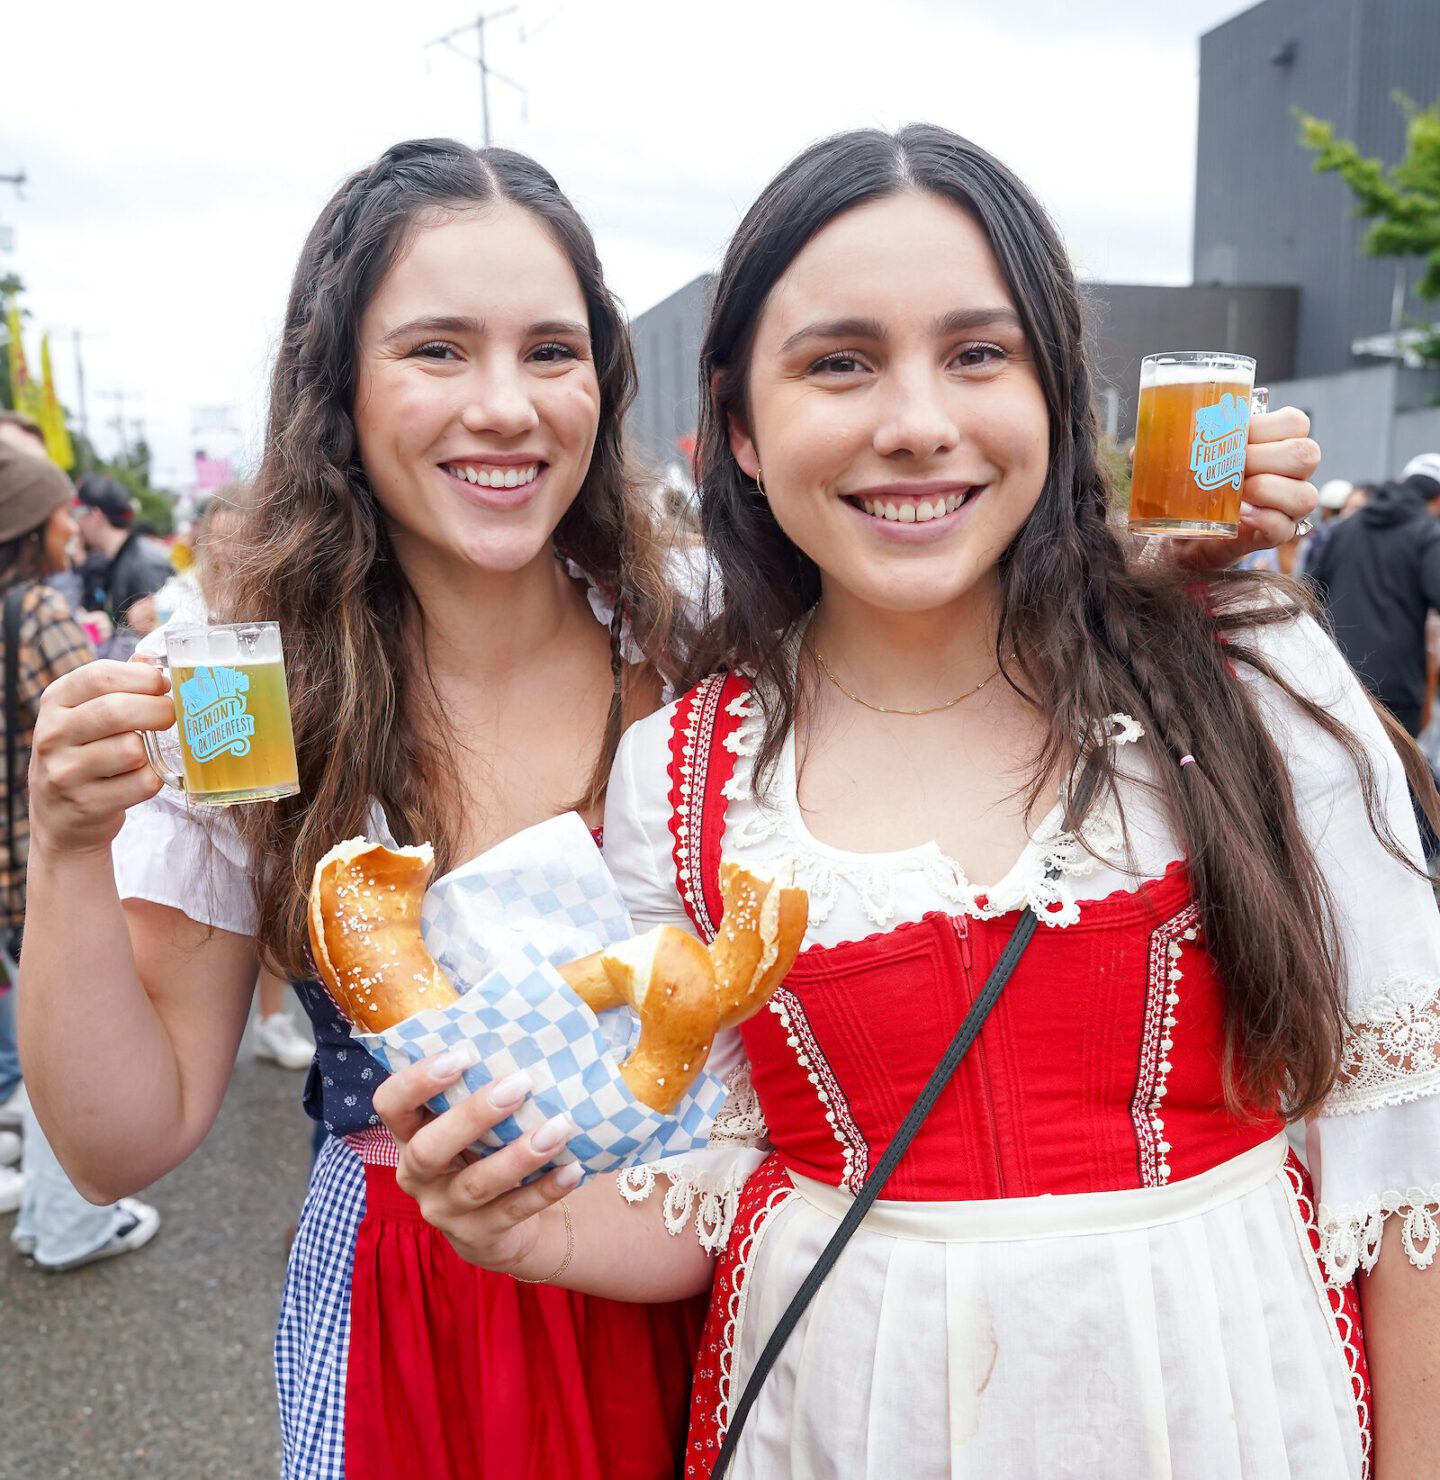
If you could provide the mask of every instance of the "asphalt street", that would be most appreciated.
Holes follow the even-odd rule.
[[[199,1477],[270,1477],[277,1474],[280,1453],[270,1348],[286,1260],[285,1232],[298,1214],[308,1175],[311,1127],[298,1102],[305,1075],[253,1060],[246,1041],[217,1123],[201,1148],[181,1167],[141,1195],[159,1209],[162,1221],[155,1239],[142,1250],[64,1274],[43,1274],[10,1247],[13,1216],[0,1217],[0,1480],[121,1480],[195,1480]]]

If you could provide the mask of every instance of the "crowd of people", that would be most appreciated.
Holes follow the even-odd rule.
[[[156,1208],[130,1196],[97,1207],[80,1196],[54,1156],[29,1106],[16,1040],[14,983],[25,924],[25,874],[29,843],[27,775],[35,719],[42,693],[56,678],[98,657],[121,658],[133,653],[143,637],[186,602],[204,612],[198,584],[238,509],[237,491],[221,491],[202,509],[191,537],[195,563],[178,573],[163,547],[138,521],[135,503],[121,483],[106,474],[87,474],[74,483],[50,461],[41,429],[19,413],[0,410],[0,587],[5,613],[4,797],[5,823],[0,846],[0,893],[4,910],[4,981],[0,985],[0,1213],[19,1213],[9,1242],[39,1270],[60,1273],[143,1247],[160,1226]],[[309,1067],[313,1045],[283,1008],[284,982],[261,973],[254,1038],[255,1053],[291,1070]]]
[[[11,832],[8,880],[23,940],[18,1007],[30,1100],[63,1174],[130,1248],[155,1228],[133,1196],[193,1152],[217,1116],[262,970],[295,984],[316,1038],[305,1103],[321,1139],[279,1302],[276,1370],[287,1477],[660,1476],[1413,1475],[1440,1450],[1440,1412],[1424,1390],[1440,1350],[1440,928],[1415,818],[1440,824],[1440,797],[1413,737],[1424,714],[1370,702],[1388,669],[1336,647],[1298,574],[1320,452],[1294,408],[1251,420],[1238,536],[1141,551],[1114,516],[1074,275],[1053,224],[1020,180],[984,150],[938,126],[828,138],[782,169],[747,213],[724,257],[702,351],[697,496],[705,556],[668,550],[625,451],[634,357],[586,224],[543,166],[513,151],[430,140],[395,145],[336,191],[302,247],[277,354],[261,468],[197,609],[219,620],[276,620],[284,633],[301,795],[229,810],[188,807],[150,770],[139,736],[174,724],[166,677],[147,662],[98,661],[43,573],[69,538],[69,484],[26,452],[0,459],[10,589],[64,630],[9,733],[30,748],[28,826]],[[310,975],[307,884],[332,844],[385,826],[400,844],[432,843],[439,873],[572,810],[590,827],[636,925],[717,934],[720,851],[764,876],[787,870],[810,895],[807,947],[769,1008],[718,1037],[709,1067],[729,1093],[705,1148],[612,1178],[562,1160],[576,1123],[561,1114],[479,1160],[469,1150],[537,1089],[521,1071],[435,1117],[426,1104],[471,1065],[455,1051],[386,1075]],[[1312,570],[1342,641],[1362,603],[1345,579],[1415,553],[1404,621],[1434,605],[1428,519],[1437,463],[1422,459],[1345,521],[1332,488]],[[98,494],[82,521],[112,566],[127,545]],[[937,1061],[979,1021],[989,1011],[943,1094],[925,1090]],[[850,1239],[816,1296],[811,1271],[839,1236]],[[1401,500],[1403,541],[1370,512]]]

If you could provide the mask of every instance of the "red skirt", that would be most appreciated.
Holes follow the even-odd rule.
[[[366,1208],[354,1254],[349,1354],[346,1381],[345,1454],[347,1480],[473,1480],[477,1477],[562,1477],[566,1480],[668,1480],[680,1472],[693,1365],[706,1307],[705,1299],[650,1305],[616,1302],[540,1285],[523,1284],[464,1262],[440,1232],[424,1222],[414,1200],[400,1190],[390,1167],[366,1165]]]

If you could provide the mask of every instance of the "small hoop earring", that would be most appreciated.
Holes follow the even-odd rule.
[[[769,498],[762,481],[762,470],[757,464],[757,468],[754,481],[756,485],[757,491],[762,498]]]

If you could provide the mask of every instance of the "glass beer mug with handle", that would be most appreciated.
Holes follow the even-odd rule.
[[[1268,390],[1253,388],[1255,361],[1247,356],[1222,352],[1183,351],[1146,356],[1142,361],[1128,523],[1134,532],[1185,537],[1232,537],[1237,533],[1250,417],[1267,409]]]
[[[155,733],[142,734],[150,765],[166,784],[184,792],[191,801],[214,806],[274,799],[299,793],[298,775],[279,627],[274,621],[207,626],[185,624],[166,628],[164,665],[169,669],[175,708],[179,769],[165,762]]]

